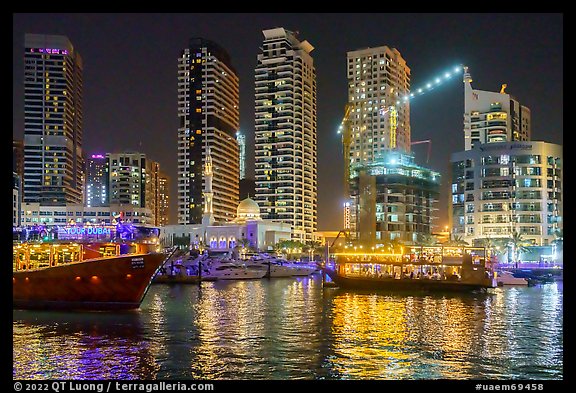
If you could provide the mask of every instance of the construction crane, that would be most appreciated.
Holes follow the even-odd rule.
[[[340,237],[340,235],[343,235],[345,242],[346,243],[350,242],[350,230],[348,229],[343,229],[339,231],[335,239],[334,239],[330,245],[330,248],[334,247],[334,246],[336,242]]]
[[[398,122],[398,109],[401,104],[410,101],[414,98],[425,94],[433,90],[439,86],[445,81],[449,80],[454,76],[464,71],[466,73],[467,69],[464,65],[454,67],[452,71],[447,71],[433,79],[411,92],[401,97],[397,97],[397,101],[391,105],[380,106],[380,116],[384,117],[387,116],[389,123],[389,149],[395,149],[399,146],[397,144]],[[350,197],[349,181],[350,175],[350,149],[352,141],[352,132],[350,124],[350,115],[353,109],[352,103],[345,106],[345,113],[338,130],[338,134],[342,134],[343,151],[344,159],[344,196]],[[351,210],[350,201],[344,202],[344,226],[345,230],[349,230],[351,226]],[[431,154],[431,140],[412,141],[410,145],[428,143],[427,159],[426,162],[428,165]],[[503,84],[502,91],[507,87]]]
[[[428,165],[431,153],[431,147],[432,143],[430,139],[427,140],[415,141],[414,141],[410,143],[410,145],[414,145],[419,144],[428,143],[427,158],[426,162]]]

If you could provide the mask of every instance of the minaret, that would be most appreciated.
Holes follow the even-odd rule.
[[[204,211],[202,219],[202,225],[205,226],[213,225],[215,221],[213,211],[213,199],[212,184],[213,170],[212,161],[209,148],[207,148],[207,154],[204,172],[205,188],[204,193],[203,191],[205,202],[204,207]]]
[[[471,76],[469,72],[468,73],[468,68],[469,67],[465,66],[463,68],[464,72],[463,76],[463,80],[465,87],[465,94],[467,95],[471,95],[473,91],[471,84],[472,80],[473,81]]]

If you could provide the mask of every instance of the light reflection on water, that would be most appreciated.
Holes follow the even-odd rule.
[[[562,283],[531,287],[496,288],[490,294],[398,295],[322,288],[320,277],[306,277],[249,281],[205,282],[200,291],[196,285],[153,285],[139,311],[118,313],[82,313],[13,311],[13,378],[19,379],[388,379],[563,379],[563,346]]]

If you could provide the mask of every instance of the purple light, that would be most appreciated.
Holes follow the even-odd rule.
[[[104,155],[100,154],[95,154],[91,155],[91,158],[104,158]]]
[[[40,48],[36,48],[39,53],[44,53],[62,55],[68,55],[68,50],[64,49],[41,48]],[[36,51],[35,50],[34,48],[30,48],[30,52],[32,53]]]

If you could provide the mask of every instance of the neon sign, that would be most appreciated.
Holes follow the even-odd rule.
[[[64,230],[68,235],[110,235],[111,233],[111,229],[103,227],[65,227]]]
[[[41,48],[40,48],[30,48],[30,52],[32,53],[36,52],[41,53],[53,54],[60,55],[68,55],[68,50],[64,49]]]

